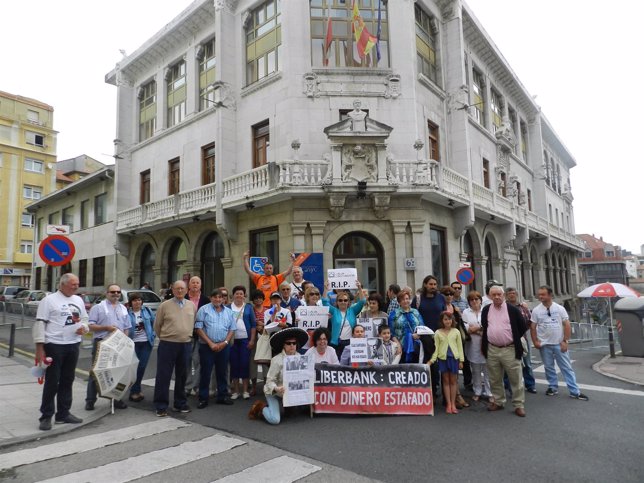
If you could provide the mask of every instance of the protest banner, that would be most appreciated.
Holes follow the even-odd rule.
[[[328,327],[328,320],[329,308],[326,306],[300,306],[295,310],[296,321],[296,325],[306,330],[314,330],[320,327]]]
[[[284,356],[283,377],[285,392],[283,398],[283,406],[287,407],[313,404],[314,400],[314,387],[315,375],[314,366],[312,358],[302,355]]]
[[[357,270],[354,268],[343,268],[341,269],[331,269],[327,270],[327,278],[328,278],[331,290],[340,289],[348,290],[357,288],[356,284],[357,278]]]
[[[350,345],[351,363],[367,363],[369,359],[367,339],[365,338],[350,338]]]
[[[314,413],[385,414],[434,415],[434,410],[429,367],[423,364],[405,364],[354,368],[345,366],[322,364],[316,364]]]

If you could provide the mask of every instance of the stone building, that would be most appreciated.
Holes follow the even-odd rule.
[[[194,2],[139,49],[119,62],[105,78],[118,90],[118,125],[115,143],[118,251],[129,259],[121,278],[133,277],[135,285],[152,279],[155,287],[189,273],[202,275],[206,289],[246,281],[241,254],[248,248],[256,255],[268,256],[283,270],[290,251],[323,253],[323,268],[355,266],[365,287],[383,292],[389,282],[419,288],[425,275],[434,273],[443,284],[453,280],[461,263],[470,262],[476,275],[474,286],[480,289],[489,278],[499,279],[531,298],[540,284],[552,284],[559,300],[570,299],[578,284],[576,257],[582,246],[575,233],[569,172],[577,163],[470,10],[459,0],[435,0],[359,1],[360,15],[371,34],[381,31],[379,45],[362,58],[352,34],[352,2],[344,0],[281,1],[207,0]]]

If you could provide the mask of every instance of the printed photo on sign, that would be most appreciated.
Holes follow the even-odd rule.
[[[283,376],[285,391],[283,398],[283,403],[284,407],[313,404],[314,400],[314,386],[315,376],[314,363],[310,357],[302,355],[284,356],[284,371]]]
[[[326,306],[300,306],[295,310],[296,320],[296,324],[297,326],[307,330],[314,330],[320,327],[328,327],[328,320],[329,308]]]
[[[327,277],[330,285],[330,289],[334,290],[341,289],[353,289],[357,288],[356,284],[357,280],[357,270],[354,268],[344,268],[340,269],[331,269],[327,270]]]
[[[384,360],[383,345],[383,340],[377,337],[367,337],[368,354],[368,358],[369,362],[376,364],[382,364]]]

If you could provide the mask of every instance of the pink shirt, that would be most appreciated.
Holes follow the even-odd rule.
[[[199,294],[193,297],[189,295],[189,298],[196,308],[198,309],[200,307],[198,307],[201,294],[201,292],[199,292]]]
[[[505,302],[498,308],[491,303],[488,313],[488,322],[487,335],[489,343],[495,346],[504,347],[513,344],[513,338],[511,325],[506,303]]]

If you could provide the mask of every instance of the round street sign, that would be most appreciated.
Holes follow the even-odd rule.
[[[460,268],[456,274],[456,278],[461,284],[465,285],[469,285],[474,279],[474,273],[472,269],[470,268]]]
[[[39,249],[39,254],[41,258],[47,265],[54,266],[61,266],[71,262],[75,254],[75,247],[72,241],[65,236],[57,235],[51,235],[43,240],[40,244]]]

